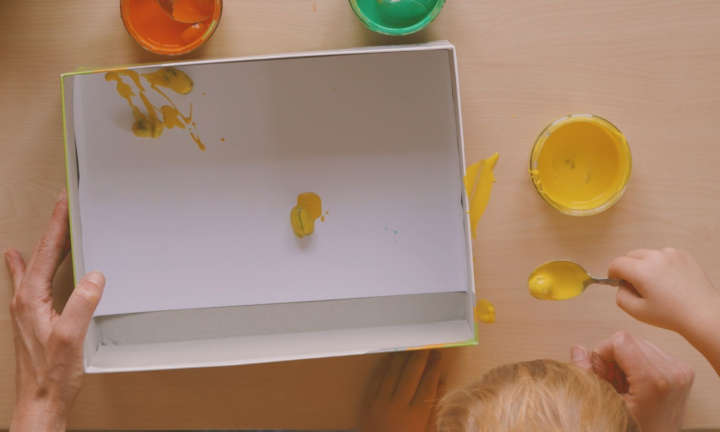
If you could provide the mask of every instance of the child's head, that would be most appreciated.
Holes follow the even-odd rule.
[[[550,360],[537,360],[500,366],[486,373],[478,382],[450,393],[440,401],[438,417],[438,432],[479,432],[490,431],[499,432],[522,431],[585,431],[632,432],[639,431],[622,398],[611,385],[592,374],[572,365]]]

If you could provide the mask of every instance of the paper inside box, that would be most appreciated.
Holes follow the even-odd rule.
[[[75,276],[91,268],[110,268],[106,305],[92,325],[86,344],[86,368],[93,372],[237,364],[474,342],[474,293],[470,242],[461,184],[464,162],[454,49],[447,42],[413,46],[366,48],[352,50],[176,64],[177,68],[210,65],[271,63],[278,69],[261,67],[255,76],[288,77],[300,69],[312,72],[306,80],[271,87],[302,101],[310,95],[292,86],[314,89],[315,99],[303,112],[276,104],[273,112],[277,117],[272,141],[258,129],[250,132],[262,146],[237,151],[219,144],[236,139],[207,117],[197,116],[198,123],[226,136],[202,153],[191,145],[180,150],[178,136],[162,141],[123,139],[120,145],[145,147],[112,149],[108,155],[95,150],[95,143],[111,133],[131,134],[119,115],[100,128],[101,117],[88,122],[88,111],[77,107],[107,84],[114,99],[112,84],[75,79],[81,75],[63,76],[64,119]],[[330,183],[324,194],[330,212],[310,246],[296,243],[287,221],[287,212],[296,192],[321,188]],[[339,113],[320,136],[303,121],[338,110],[369,121],[371,133],[354,132]],[[374,93],[356,82],[383,76],[364,66],[361,56],[388,66],[383,92]],[[268,159],[284,176],[267,176],[252,167]],[[428,127],[428,119],[411,112],[410,105],[432,106],[430,117],[441,119]],[[202,160],[186,166],[188,173],[205,172],[200,180],[183,180],[177,168],[197,159]],[[193,199],[157,200],[175,187]],[[259,181],[248,188],[233,171],[233,166]],[[276,263],[266,254],[267,243],[283,250]],[[355,79],[331,82],[345,68]],[[205,217],[205,228],[193,231],[190,222]],[[331,111],[312,111],[318,101],[332,105]],[[380,130],[391,141],[368,142]],[[263,203],[256,214],[244,210],[253,202]],[[424,99],[412,95],[420,84],[427,90]],[[267,101],[268,94],[256,88],[256,102]],[[381,95],[390,88],[399,93],[383,102]],[[345,133],[349,138],[340,146],[328,147]],[[353,97],[332,98],[332,93],[351,91]],[[237,113],[247,115],[246,101],[239,101]],[[368,103],[380,97],[379,107],[370,112]],[[201,260],[191,254],[199,249],[209,253]],[[352,59],[334,68],[326,61]],[[403,66],[417,73],[403,80]],[[189,250],[183,250],[177,234],[183,234]],[[232,220],[208,216],[207,208]],[[220,270],[213,280],[207,278],[208,269]],[[277,125],[290,123],[287,132],[277,132]],[[163,175],[143,178],[152,169]],[[233,196],[242,187],[250,191],[245,195]],[[122,172],[140,164],[122,180]],[[245,265],[248,257],[256,257],[255,265]],[[413,123],[422,133],[408,130]],[[320,71],[335,71],[317,78]],[[352,168],[355,160],[363,169]],[[239,157],[251,156],[250,163]]]

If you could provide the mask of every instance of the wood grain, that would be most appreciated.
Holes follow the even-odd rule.
[[[615,307],[613,290],[599,286],[572,303],[539,303],[526,294],[525,277],[537,263],[563,256],[585,264],[594,273],[603,274],[610,259],[628,249],[671,245],[692,251],[715,282],[720,279],[717,248],[720,237],[720,157],[717,136],[720,101],[720,1],[581,0],[450,1],[435,23],[419,34],[399,40],[370,33],[358,23],[345,0],[226,0],[220,28],[205,48],[184,58],[197,59],[448,39],[458,48],[467,157],[471,162],[499,150],[496,185],[475,244],[477,285],[480,295],[495,302],[498,323],[480,327],[481,346],[444,351],[451,367],[449,386],[462,384],[501,363],[543,357],[566,359],[572,343],[591,345],[621,328],[647,338],[695,367],[697,376],[687,411],[687,427],[720,427],[720,380],[700,356],[677,335],[634,322]],[[3,27],[0,37],[0,247],[12,245],[27,254],[42,233],[53,202],[64,181],[58,74],[82,67],[97,67],[164,60],[137,47],[122,27],[117,1],[28,0],[0,2]],[[89,376],[71,417],[72,428],[234,428],[241,427],[348,428],[354,425],[365,383],[379,355],[200,370]],[[579,219],[559,215],[537,198],[527,175],[529,149],[537,133],[549,121],[572,112],[592,112],[610,119],[628,135],[634,159],[634,173],[626,195],[615,208],[599,216]],[[7,273],[1,272],[0,291],[0,427],[8,426],[12,410],[14,357],[7,304],[11,289]],[[66,263],[57,278],[61,298],[71,290],[71,272]]]

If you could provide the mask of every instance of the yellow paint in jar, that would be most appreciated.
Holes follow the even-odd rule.
[[[580,295],[585,290],[585,285],[591,278],[583,268],[574,262],[566,261],[553,261],[542,265],[535,269],[528,278],[528,287],[531,295],[538,299],[547,300],[566,300]]]
[[[607,209],[617,202],[623,194],[630,177],[632,164],[630,150],[625,137],[617,128],[608,121],[600,117],[587,114],[577,114],[562,118],[552,123],[541,132],[533,147],[530,164],[530,175],[538,192],[547,203],[566,214],[580,216],[597,214]]]
[[[315,221],[319,218],[323,217],[322,210],[322,200],[317,194],[310,192],[299,194],[297,198],[297,204],[291,209],[290,218],[292,229],[296,236],[300,238],[313,234]]]

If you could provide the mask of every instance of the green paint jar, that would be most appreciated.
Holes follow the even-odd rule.
[[[446,0],[349,0],[351,7],[360,20],[371,30],[383,34],[396,36],[412,34],[424,28],[438,16]]]

